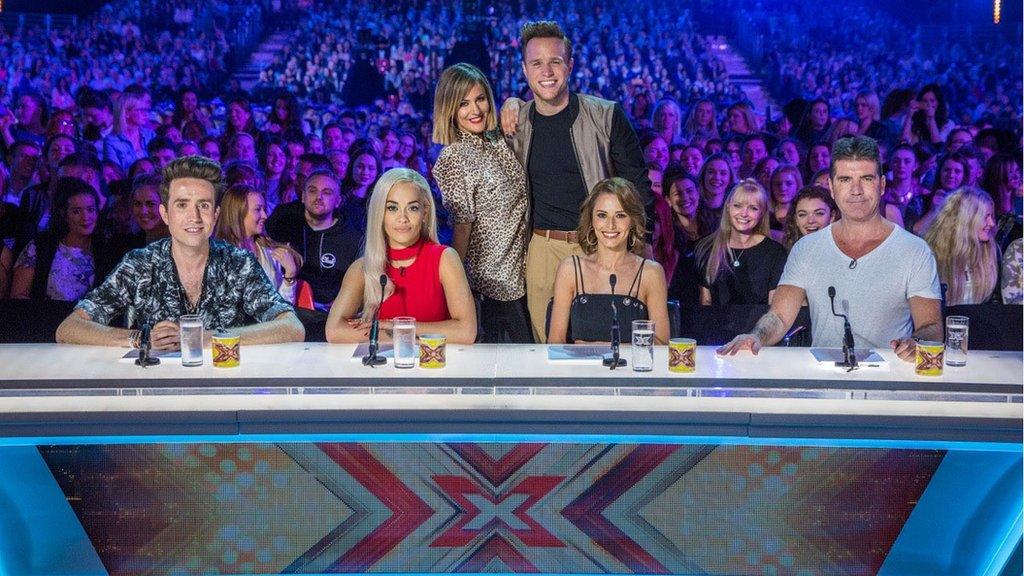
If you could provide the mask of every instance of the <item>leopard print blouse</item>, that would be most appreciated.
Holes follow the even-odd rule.
[[[473,223],[465,263],[471,288],[486,297],[501,301],[511,301],[525,296],[525,263],[527,222],[529,205],[525,172],[505,140],[491,133],[481,137],[460,130],[460,140],[445,147],[441,152],[432,172],[441,190],[443,203],[451,215],[452,224]]]

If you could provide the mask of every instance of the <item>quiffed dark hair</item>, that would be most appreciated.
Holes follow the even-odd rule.
[[[864,136],[842,137],[834,143],[831,150],[831,161],[829,171],[830,177],[835,177],[835,168],[838,161],[853,161],[862,160],[871,161],[876,164],[876,173],[881,176],[881,164],[880,153],[877,141],[870,137]]]
[[[170,183],[175,179],[188,178],[194,178],[207,181],[213,186],[215,194],[215,206],[219,206],[220,201],[225,189],[225,183],[223,171],[219,163],[202,156],[192,155],[175,159],[163,169],[160,190],[161,201],[164,206],[168,205]]]
[[[567,58],[567,63],[572,60],[573,52],[573,43],[565,34],[557,22],[551,21],[532,21],[524,24],[521,29],[520,34],[520,48],[522,57],[525,61],[526,55],[526,51],[529,41],[535,38],[555,38],[561,40],[565,47]]]

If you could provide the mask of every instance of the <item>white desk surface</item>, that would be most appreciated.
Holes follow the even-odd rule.
[[[815,363],[806,348],[766,348],[757,357],[745,352],[733,357],[718,357],[712,347],[698,347],[696,373],[690,374],[669,373],[667,366],[667,347],[656,346],[653,372],[635,373],[629,367],[612,371],[599,365],[549,361],[544,345],[448,345],[446,369],[397,369],[390,365],[370,369],[351,357],[356,346],[319,343],[293,343],[267,346],[242,346],[240,367],[227,369],[213,368],[209,349],[202,367],[182,367],[177,359],[166,360],[158,366],[143,369],[121,359],[127,349],[53,344],[0,344],[0,381],[89,381],[102,388],[105,381],[129,381],[148,382],[206,380],[211,386],[222,380],[250,379],[267,381],[301,379],[330,379],[332,384],[344,386],[347,381],[379,380],[382,387],[390,380],[415,381],[445,380],[476,381],[482,386],[500,386],[503,379],[571,381],[631,380],[635,382],[669,379],[670,385],[683,385],[689,381],[786,382],[789,386],[805,382],[833,382],[837,388],[857,387],[857,383],[900,382],[913,389],[920,385],[941,387],[943,383],[1005,388],[1007,393],[1021,392],[1024,364],[1021,352],[970,351],[967,367],[946,369],[941,377],[916,376],[912,364],[898,359],[890,350],[878,350],[887,362],[876,368],[865,367],[850,373]],[[622,358],[630,359],[629,346],[622,347]]]
[[[544,345],[481,345],[448,347],[448,367],[438,370],[422,369],[368,368],[352,358],[355,345],[299,343],[269,346],[242,346],[240,367],[228,369],[213,368],[208,350],[203,367],[186,367],[172,359],[145,370],[121,359],[126,349],[48,344],[0,345],[0,413],[41,412],[307,410],[499,410],[740,412],[766,414],[921,416],[1022,419],[1022,353],[971,351],[967,368],[947,368],[941,377],[916,376],[912,365],[898,359],[890,350],[879,351],[888,362],[877,368],[866,368],[850,373],[816,364],[806,348],[767,348],[757,358],[747,353],[731,358],[716,357],[712,347],[699,347],[695,374],[674,374],[667,371],[667,347],[655,347],[655,371],[639,374],[628,368],[612,371],[597,365],[549,362]],[[623,347],[623,357],[630,358],[629,347]]]

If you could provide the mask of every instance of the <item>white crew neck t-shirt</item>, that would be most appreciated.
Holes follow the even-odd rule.
[[[832,315],[828,287],[833,286],[836,291],[835,303],[836,311],[849,317],[857,348],[888,348],[891,340],[911,336],[914,330],[908,298],[917,297],[940,300],[941,292],[934,255],[925,241],[897,226],[878,247],[855,261],[841,251],[834,240],[831,225],[798,240],[792,249],[779,284],[805,289],[812,325],[812,342],[815,347],[842,347],[843,319]]]

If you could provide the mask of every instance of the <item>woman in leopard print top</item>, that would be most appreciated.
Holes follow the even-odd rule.
[[[525,172],[497,128],[496,112],[491,86],[478,68],[461,62],[446,69],[439,80],[435,95],[433,140],[444,146],[433,169],[433,174],[440,188],[444,204],[450,213],[454,230],[453,246],[464,260],[471,287],[481,301],[481,313],[484,342],[532,342],[532,337],[525,304],[525,264],[528,204]]]

